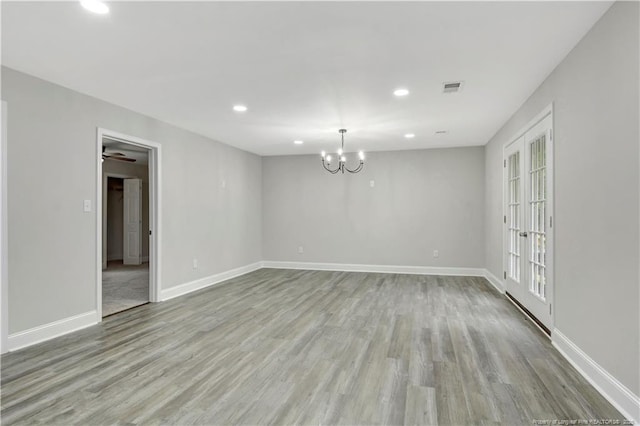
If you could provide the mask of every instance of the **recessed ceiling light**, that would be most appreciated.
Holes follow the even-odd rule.
[[[411,133],[408,133],[404,135],[405,138],[410,139],[415,137],[415,134]]]
[[[300,145],[304,143],[302,140],[294,140],[294,144]]]
[[[80,3],[85,9],[97,14],[105,14],[109,13],[109,7],[103,2],[99,0],[81,0]]]
[[[246,106],[242,105],[235,105],[234,107],[233,105],[233,110],[237,112],[246,112],[248,108]]]
[[[406,96],[409,94],[409,90],[404,88],[397,88],[399,89],[394,90],[393,94],[398,97],[401,97]]]

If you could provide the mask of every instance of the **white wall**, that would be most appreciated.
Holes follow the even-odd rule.
[[[368,153],[364,170],[357,174],[331,175],[322,168],[319,156],[263,157],[263,256],[265,260],[383,265],[455,267],[484,267],[484,151],[482,147],[462,148]],[[298,246],[304,246],[304,254],[298,254]],[[433,258],[433,250],[439,250],[439,258]],[[375,180],[375,187],[370,188],[370,180]]]
[[[496,277],[502,277],[502,146],[524,125],[550,103],[554,102],[555,150],[555,294],[555,327],[636,395],[640,394],[640,273],[638,264],[640,245],[639,220],[640,214],[639,137],[639,4],[635,2],[617,2],[602,18],[486,146],[486,266]]]
[[[8,102],[8,140],[9,294],[9,332],[14,333],[94,310],[96,303],[96,212],[83,213],[83,199],[91,199],[96,206],[96,128],[101,127],[161,143],[162,147],[163,256],[162,285],[164,289],[261,260],[261,161],[259,157],[122,108],[4,67],[2,73],[3,99]],[[199,258],[199,269],[192,269],[192,258]],[[222,188],[220,183],[224,178],[227,187]]]

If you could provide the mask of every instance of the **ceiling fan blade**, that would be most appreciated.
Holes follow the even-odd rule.
[[[128,162],[136,162],[136,159],[126,157],[114,156],[107,155],[103,155],[103,158],[112,160]]]

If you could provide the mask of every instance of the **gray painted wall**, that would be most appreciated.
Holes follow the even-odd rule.
[[[83,199],[91,199],[96,206],[96,128],[101,127],[162,143],[163,251],[162,286],[167,288],[261,260],[261,161],[259,157],[122,108],[7,68],[2,68],[2,96],[8,103],[8,206],[9,332],[13,333],[90,311],[95,309],[96,241],[96,212],[83,213]],[[192,269],[192,258],[199,258],[199,269]],[[226,187],[222,189],[221,180],[226,180]]]
[[[263,256],[265,260],[362,264],[452,267],[484,267],[484,147],[463,148],[368,153],[364,170],[358,174],[331,175],[322,168],[319,156],[263,157]],[[433,258],[433,250],[439,250],[439,258]],[[298,254],[298,246],[304,246],[304,253]],[[375,187],[370,187],[370,180],[375,180]]]
[[[617,2],[613,6],[486,146],[486,266],[498,278],[502,273],[502,209],[502,146],[545,107],[554,101],[555,149],[555,223],[556,251],[555,326],[598,363],[636,394],[640,394],[640,344],[639,205],[639,139],[639,6],[638,2]]]

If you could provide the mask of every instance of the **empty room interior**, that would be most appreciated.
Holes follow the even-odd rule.
[[[637,424],[640,420],[640,5],[637,1],[422,2],[296,1],[149,2],[85,0],[56,2],[1,2],[1,249],[0,278],[1,423],[20,425],[224,425],[419,425]]]

